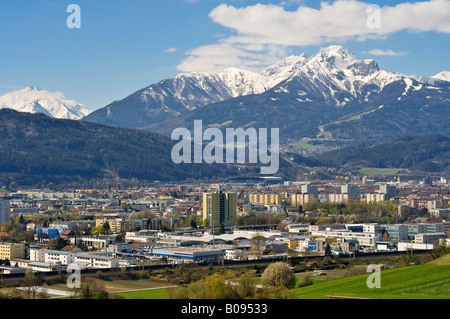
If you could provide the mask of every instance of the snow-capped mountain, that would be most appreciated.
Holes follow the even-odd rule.
[[[433,78],[444,81],[446,81],[450,82],[450,71],[447,71],[445,70],[431,77]]]
[[[410,77],[421,83],[432,85],[439,84],[439,82],[445,81],[446,82],[450,82],[450,72],[445,70],[433,76],[428,77],[426,76],[421,76],[413,75]]]
[[[22,112],[35,113],[42,113],[48,116],[61,119],[72,119],[77,120],[83,118],[91,112],[82,105],[74,101],[66,100],[61,92],[50,92],[45,90],[41,90],[33,86],[34,87],[29,87],[0,96],[0,109],[7,108]]]
[[[275,86],[290,77],[304,65],[308,61],[309,57],[304,53],[299,56],[293,55],[288,57],[282,61],[274,65],[268,67],[260,73],[266,79],[267,87],[270,88]]]
[[[290,57],[276,65],[269,68],[260,73],[230,67],[217,73],[193,72],[180,74],[151,85],[134,93],[120,101],[116,101],[107,106],[92,113],[83,120],[132,128],[143,128],[150,124],[185,114],[185,113],[207,105],[238,97],[263,93],[285,80],[301,65],[307,56],[303,55]],[[129,112],[130,108],[141,114],[135,116]]]
[[[410,132],[422,130],[424,134],[435,131],[450,126],[441,121],[449,117],[448,107],[450,99],[450,84],[445,80],[449,74],[444,72],[432,77],[407,76],[399,73],[382,70],[376,61],[360,59],[339,44],[324,48],[310,57],[305,54],[290,57],[258,73],[232,68],[214,74],[206,73],[184,73],[150,86],[90,114],[83,120],[125,127],[146,129],[169,135],[175,127],[191,127],[194,120],[202,119],[205,125],[220,127],[279,127],[282,134],[292,136],[336,136],[340,134],[350,138],[350,126],[359,125],[356,130],[363,132],[366,127],[376,125],[383,127],[390,123],[383,131],[367,132],[364,138],[368,137],[388,135],[392,137]]]
[[[307,59],[303,65],[284,83],[280,89],[285,91],[288,86],[292,87],[298,92],[295,92],[303,97],[303,102],[323,98],[326,102],[333,103],[339,107],[343,107],[353,100],[364,101],[368,102],[370,94],[379,93],[388,85],[396,81],[401,81],[405,76],[398,73],[381,70],[375,60],[361,60],[342,46],[336,45],[321,49],[316,55]],[[294,82],[293,86],[288,83]]]

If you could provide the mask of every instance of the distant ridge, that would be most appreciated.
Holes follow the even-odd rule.
[[[51,117],[63,119],[73,119],[77,120],[83,118],[91,112],[82,105],[74,101],[66,100],[61,92],[51,92],[44,90],[42,90],[34,86],[29,86],[24,89],[8,93],[0,97],[0,109],[7,108],[22,112],[35,113],[42,113]]]
[[[21,113],[10,109],[2,109],[0,113],[0,184],[11,183],[30,185],[37,183],[64,183],[72,181],[107,180],[115,181],[136,179],[150,181],[181,181],[191,178],[202,179],[227,173],[234,174],[233,170],[227,171],[227,167],[223,166],[195,164],[174,164],[171,158],[171,150],[174,144],[169,138],[150,132],[125,129],[80,121],[55,119],[42,114]]]

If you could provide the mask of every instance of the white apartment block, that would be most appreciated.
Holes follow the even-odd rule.
[[[346,240],[357,240],[359,244],[360,247],[372,248],[373,249],[375,248],[377,239],[375,233],[352,232],[350,231],[326,231],[323,235],[323,237],[328,238],[334,238]]]
[[[82,262],[86,263],[89,267],[94,268],[117,268],[120,266],[118,258],[108,256],[104,256],[95,254],[81,253],[79,253],[74,255],[74,262],[77,263]]]
[[[30,252],[30,262],[40,262],[52,264],[58,264],[67,265],[73,261],[73,253],[65,251],[43,249],[39,247],[30,247],[29,254]]]
[[[44,262],[52,264],[58,264],[67,265],[73,261],[73,253],[64,251],[52,250],[45,250],[44,253]]]
[[[45,251],[46,250],[40,247],[30,247],[29,251],[30,257],[30,261],[36,261],[43,262],[45,258],[45,254],[44,253]]]

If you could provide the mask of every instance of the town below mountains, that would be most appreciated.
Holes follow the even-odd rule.
[[[450,228],[450,120],[450,76],[444,71],[433,77],[409,76],[381,70],[375,61],[360,59],[341,46],[331,46],[312,56],[292,56],[258,74],[233,68],[214,74],[198,73],[182,74],[149,86],[91,113],[76,101],[66,101],[63,96],[31,87],[0,97],[0,258],[1,288],[18,288],[0,292],[0,298],[92,298],[125,297],[116,285],[125,285],[140,298],[194,298],[192,291],[211,297],[202,283],[213,279],[235,295],[220,295],[229,298],[295,298],[310,294],[305,288],[321,281],[321,276],[336,282],[338,296],[382,298],[448,297],[448,259]],[[259,163],[175,163],[171,155],[177,141],[171,139],[171,132],[178,127],[192,130],[195,120],[201,120],[204,128],[280,128],[280,166],[277,174],[261,175]],[[406,284],[413,275],[416,280],[387,295],[373,294],[365,278],[361,292],[344,292],[350,281],[368,275],[367,258],[384,274],[402,274],[393,280],[383,280],[383,285]],[[279,262],[288,270],[283,277],[293,277],[292,284],[267,291],[264,273]],[[80,287],[70,289],[72,272],[79,273]],[[115,291],[106,292],[105,282],[113,283]],[[93,284],[99,295],[89,295]]]

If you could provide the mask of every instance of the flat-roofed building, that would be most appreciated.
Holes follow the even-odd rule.
[[[384,230],[387,234],[390,239],[399,240],[408,240],[408,229],[407,225],[401,224],[397,224],[393,225],[384,225]]]
[[[295,194],[291,194],[290,200],[291,206],[291,207],[298,208],[299,206],[303,206],[304,204],[315,200],[316,199],[313,193],[297,193]]]
[[[203,193],[203,219],[208,219],[211,225],[218,226],[221,224],[227,224],[234,223],[236,219],[236,208],[237,206],[236,201],[237,197],[236,193],[228,193],[219,192],[215,193]]]
[[[0,243],[0,259],[4,260],[8,259],[9,260],[16,258],[24,258],[25,256],[25,247],[23,244],[15,243]]]
[[[9,222],[10,220],[11,207],[10,206],[10,201],[5,199],[0,198],[0,223]]]
[[[438,242],[439,242],[439,240],[447,237],[445,233],[421,233],[423,234],[419,234],[415,235],[415,242],[417,243],[430,244],[434,244]]]
[[[169,262],[176,263],[187,263],[191,262],[198,263],[212,263],[219,262],[223,261],[225,253],[224,250],[218,249],[211,249],[189,248],[184,247],[182,248],[155,248],[150,250],[149,255],[159,257],[166,257]]]
[[[253,194],[249,194],[249,202],[254,203],[261,203],[265,205],[282,205],[283,201],[283,195],[281,194],[271,194],[255,193]]]
[[[73,262],[76,263],[83,263],[87,266],[91,268],[118,268],[119,266],[119,259],[111,256],[95,254],[83,253],[76,253],[78,254],[74,254],[74,258]]]
[[[67,265],[73,261],[73,253],[67,251],[51,250],[44,250],[44,262],[46,262],[52,264],[61,263],[59,264]]]

